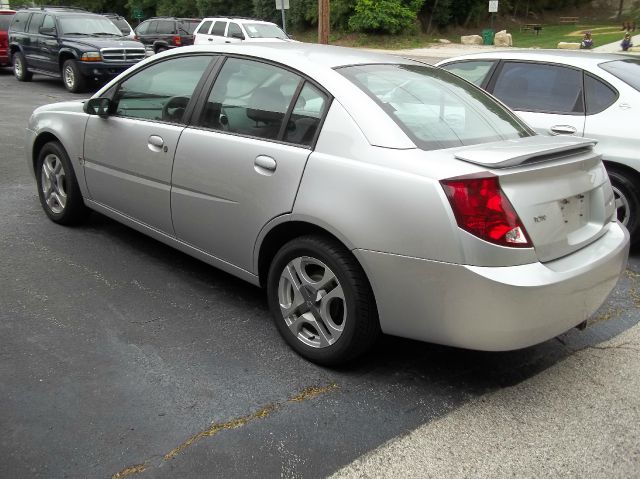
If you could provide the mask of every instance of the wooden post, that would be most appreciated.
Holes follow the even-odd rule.
[[[318,0],[318,42],[321,44],[329,44],[329,20],[330,16],[329,7],[329,0]]]

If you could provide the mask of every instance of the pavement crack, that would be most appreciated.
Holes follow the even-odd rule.
[[[168,452],[163,454],[157,465],[173,459],[191,446],[204,438],[214,436],[224,430],[238,429],[253,421],[260,419],[265,419],[275,412],[285,407],[290,403],[297,403],[307,401],[332,391],[339,387],[336,383],[323,386],[314,386],[305,388],[285,401],[280,402],[267,405],[247,415],[227,421],[223,423],[213,423],[207,428],[193,435]],[[121,479],[128,476],[141,473],[153,466],[151,459],[150,459],[141,464],[127,467],[112,475],[112,479]]]

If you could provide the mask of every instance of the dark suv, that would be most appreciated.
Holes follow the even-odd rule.
[[[108,18],[77,9],[65,8],[44,7],[20,10],[15,15],[9,29],[9,46],[16,78],[21,81],[30,81],[34,72],[62,78],[65,86],[70,92],[79,92],[85,89],[89,80],[105,81],[114,77],[145,57],[145,49],[141,43],[124,38],[118,28]]]
[[[191,45],[194,43],[194,31],[201,21],[201,19],[187,18],[163,17],[159,17],[149,19],[143,22],[134,29],[136,36],[144,45],[155,53],[180,46]]]

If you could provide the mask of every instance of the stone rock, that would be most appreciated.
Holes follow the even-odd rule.
[[[446,39],[439,39],[438,42],[442,44],[449,44],[452,42]]]
[[[509,47],[513,46],[512,35],[506,32],[506,29],[496,33],[494,37],[494,45],[500,47]]]
[[[461,44],[466,45],[482,45],[483,43],[483,38],[479,35],[468,35],[466,36],[461,36],[460,38]]]
[[[580,48],[580,43],[566,42],[559,42],[557,46],[558,49],[579,50]]]

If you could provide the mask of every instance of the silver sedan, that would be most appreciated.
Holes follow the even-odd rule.
[[[42,207],[52,221],[65,225],[80,223],[92,209],[265,289],[276,327],[290,346],[309,360],[328,365],[346,362],[370,348],[382,333],[480,350],[505,350],[525,347],[553,337],[587,320],[606,299],[625,267],[630,243],[627,230],[616,220],[614,194],[605,169],[590,140],[539,136],[485,92],[450,73],[407,60],[335,47],[300,44],[182,47],[147,59],[113,80],[87,101],[75,101],[42,106],[30,117],[27,133],[27,163],[35,175]]]
[[[539,133],[549,135],[568,135],[597,139],[596,151],[602,154],[614,189],[618,219],[628,228],[633,244],[640,242],[640,136],[637,132],[637,125],[640,118],[640,59],[634,56],[583,51],[532,51],[515,50],[469,55],[445,60],[437,65],[482,87],[503,101]]]

